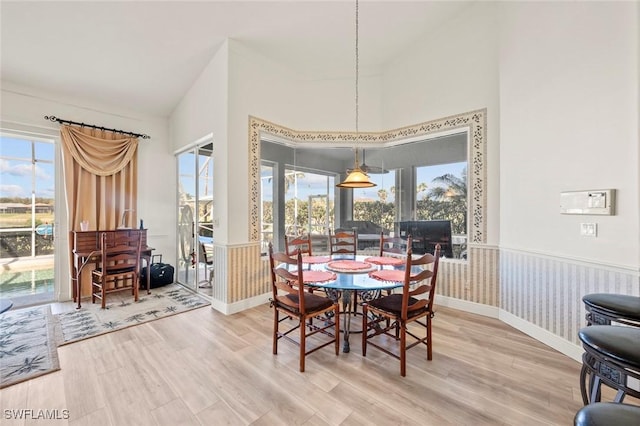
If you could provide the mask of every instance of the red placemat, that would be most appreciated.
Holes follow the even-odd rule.
[[[303,256],[302,259],[302,263],[309,264],[319,264],[326,263],[330,261],[330,257],[326,256]]]
[[[404,264],[405,262],[403,259],[399,258],[384,256],[376,256],[372,257],[368,257],[363,261],[379,265],[388,265],[395,266]]]
[[[405,271],[401,270],[392,270],[388,269],[386,270],[382,270],[374,271],[369,274],[370,277],[381,281],[400,282],[404,282]]]
[[[349,260],[335,260],[337,261],[332,261],[327,264],[327,268],[333,270],[337,271],[350,272],[359,272],[366,271],[372,268],[371,264],[366,262]]]
[[[303,281],[306,283],[314,283],[332,281],[337,279],[336,274],[326,271],[307,270],[303,270]]]

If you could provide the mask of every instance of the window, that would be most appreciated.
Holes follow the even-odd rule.
[[[284,187],[285,201],[285,234],[290,235],[308,234],[317,235],[328,235],[328,231],[334,227],[334,197],[335,177],[310,171],[287,168],[285,172],[285,183]]]
[[[260,187],[261,203],[261,254],[266,255],[269,243],[273,243],[275,250],[284,250],[284,235],[292,235],[311,234],[314,239],[314,251],[322,252],[329,249],[326,245],[328,232],[335,225],[335,188],[336,178],[334,173],[291,165],[281,150],[277,154],[272,155],[270,159],[261,161],[261,183]],[[263,154],[269,153],[268,149],[279,150],[286,149],[279,145],[263,142],[265,148]],[[288,160],[295,160],[292,154]]]
[[[370,180],[378,185],[370,188],[365,188],[353,189],[353,219],[356,221],[368,221],[381,226],[387,235],[394,230],[394,224],[397,220],[396,185],[396,171],[388,171],[385,173],[370,173]]]
[[[413,221],[437,220],[451,222],[452,230],[447,249],[448,257],[463,258],[467,236],[467,133],[458,133],[435,138],[395,143],[382,147],[368,147],[357,160],[359,167],[366,171],[376,186],[370,188],[336,189],[334,183],[353,166],[353,150],[340,147],[293,147],[287,144],[262,140],[261,145],[262,166],[270,164],[269,176],[273,175],[271,192],[273,199],[266,200],[264,186],[268,184],[263,175],[263,201],[271,205],[274,246],[282,245],[284,234],[300,234],[325,235],[336,226],[357,226],[362,234],[377,234],[381,231],[391,235],[399,234],[401,224]],[[269,211],[263,207],[265,214]]]
[[[2,184],[0,188],[0,227],[3,243],[0,249],[0,257],[32,257],[40,255],[53,254],[54,201],[55,197],[54,145],[51,141],[33,140],[4,135],[0,139],[0,169],[2,176]]]
[[[416,178],[415,211],[416,220],[449,220],[451,224],[452,239],[454,255],[457,258],[464,257],[464,251],[466,247],[467,223],[467,161],[437,165],[416,167]]]
[[[55,166],[55,145],[53,141],[6,134],[1,134],[0,139],[0,259],[12,259],[4,265],[5,272],[0,275],[0,288],[4,297],[11,298],[15,307],[53,300],[55,283],[54,276]]]
[[[268,162],[262,162],[261,167],[261,253],[266,255],[269,243],[273,243],[274,233],[274,190],[273,192],[274,184],[273,180],[274,174],[274,167],[272,163]]]

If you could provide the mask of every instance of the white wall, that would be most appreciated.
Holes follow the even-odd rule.
[[[503,4],[500,34],[500,123],[501,141],[500,164],[501,192],[500,277],[501,319],[579,361],[582,351],[578,337],[578,330],[585,326],[585,310],[581,298],[588,293],[613,293],[640,296],[639,259],[639,164],[638,105],[639,15],[637,2],[533,2]],[[560,215],[560,191],[613,188],[619,191],[615,216]],[[598,238],[579,236],[581,222],[598,223]]]
[[[245,243],[248,239],[248,116],[254,116],[296,130],[355,130],[355,80],[301,81],[285,68],[238,42],[230,41],[229,66],[232,71],[229,76],[229,121],[228,160],[231,167],[228,173],[228,181],[238,183],[230,186],[228,212],[229,220],[229,243]],[[379,125],[380,105],[378,90],[379,80],[375,77],[362,79],[361,102],[369,104],[361,110],[360,130],[377,129]]]
[[[638,2],[536,2],[505,5],[500,41],[501,223],[501,247],[630,267],[637,271],[640,257],[639,234],[638,90]],[[558,212],[560,191],[614,188],[618,191],[616,216],[590,216],[562,215]],[[580,222],[598,223],[598,237],[594,238],[580,236]]]
[[[2,85],[0,109],[0,119],[5,130],[20,129],[59,135],[59,124],[44,120],[45,115],[53,115],[60,118],[151,135],[151,139],[139,139],[139,168],[137,217],[143,220],[148,232],[149,244],[156,249],[154,253],[169,255],[175,253],[175,198],[166,195],[175,193],[175,177],[173,156],[169,148],[168,124],[166,118],[149,116],[130,111],[120,106],[106,105],[80,99],[74,99],[58,93],[53,93],[17,85],[3,81]],[[66,221],[66,212],[61,212],[55,216],[57,224],[56,261],[56,274],[62,283],[69,283],[68,225]],[[62,197],[64,193],[63,187],[56,187],[56,197]],[[70,294],[66,285],[61,294],[66,296]],[[167,173],[158,173],[158,169],[167,170]],[[63,173],[60,168],[56,173]]]
[[[425,34],[423,39],[411,46],[385,67],[382,80],[382,95],[383,103],[382,128],[391,129],[445,117],[478,109],[487,108],[487,203],[487,243],[497,245],[499,236],[499,160],[500,135],[498,131],[500,116],[498,93],[497,21],[495,4],[483,2],[468,9],[434,33]]]
[[[172,113],[169,120],[170,124],[171,142],[174,150],[181,150],[208,135],[212,135],[213,141],[214,173],[214,219],[218,219],[219,224],[214,230],[214,238],[217,243],[224,243],[228,241],[228,205],[227,200],[229,188],[227,175],[229,166],[228,161],[228,139],[227,135],[228,107],[228,43],[225,43],[218,51]],[[174,211],[176,195],[174,190]]]

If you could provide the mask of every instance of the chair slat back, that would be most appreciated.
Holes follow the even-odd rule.
[[[349,230],[338,229],[333,232],[329,231],[330,255],[337,254],[351,254],[355,256],[357,252],[358,238],[357,228],[354,228]]]
[[[403,286],[402,318],[407,319],[409,312],[426,307],[431,311],[433,304],[439,263],[441,250],[441,246],[437,244],[433,254],[428,253],[416,258],[412,257],[412,238],[410,235],[407,242],[407,248],[405,266],[405,274]],[[429,294],[425,298],[419,299],[415,304],[410,304],[410,298],[425,294]],[[419,273],[412,274],[411,269],[415,266],[419,266],[423,269]],[[417,283],[420,283],[428,280],[428,282],[415,287]]]
[[[302,254],[312,255],[312,244],[310,235],[302,236],[293,236],[285,235],[285,252],[288,256],[292,256],[296,254],[296,251],[298,251]]]
[[[381,231],[380,238],[379,256],[390,255],[394,255],[405,254],[408,246],[406,240],[400,237],[393,237],[385,235]]]
[[[273,298],[288,305],[302,313],[305,313],[303,271],[302,256],[300,250],[292,257],[283,252],[274,252],[272,244],[269,242],[269,252],[270,264]],[[290,298],[283,297],[279,295],[279,291],[283,291],[291,295],[298,295],[296,303]],[[287,269],[288,265],[296,265],[296,270],[294,274]],[[285,267],[279,266],[284,264]]]
[[[119,233],[118,238],[109,239],[108,234],[103,232],[100,237],[101,247],[101,269],[104,274],[108,275],[112,273],[121,272],[125,270],[130,271],[136,271],[139,269],[142,240],[140,230],[131,230],[126,233]]]

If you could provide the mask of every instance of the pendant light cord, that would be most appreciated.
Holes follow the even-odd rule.
[[[337,187],[344,188],[367,188],[376,186],[376,184],[370,181],[369,176],[359,168],[358,145],[360,140],[359,133],[359,4],[358,0],[355,0],[355,74],[355,130],[356,134],[355,147],[355,156],[354,169],[348,172],[348,174],[344,181],[336,185]]]
[[[355,125],[356,135],[358,138],[359,128],[359,18],[358,20],[359,11],[358,0],[356,0],[355,19],[355,72]]]
[[[358,0],[356,0],[355,3],[355,130],[356,134],[355,149],[355,168],[358,168],[359,164],[358,152],[359,136],[359,4]]]

